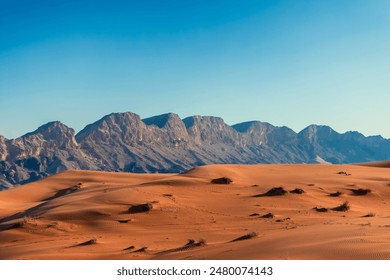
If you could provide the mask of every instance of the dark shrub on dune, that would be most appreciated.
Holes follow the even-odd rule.
[[[226,177],[222,177],[220,178],[212,179],[211,182],[213,184],[231,184],[233,182],[230,178]]]
[[[255,197],[270,196],[279,196],[284,195],[288,192],[282,188],[284,187],[275,187],[271,189],[265,193],[257,195],[255,195]]]
[[[358,189],[351,189],[351,190],[353,194],[354,195],[359,196],[366,195],[372,191],[369,189],[364,189],[360,188]]]
[[[133,214],[137,213],[141,213],[150,211],[153,207],[154,206],[150,203],[146,203],[144,204],[134,205],[129,208],[128,211],[129,213]]]
[[[334,197],[338,197],[343,194],[341,193],[343,192],[338,191],[330,194],[329,195],[329,196]]]
[[[304,190],[300,188],[296,188],[296,189],[290,191],[290,193],[297,194],[303,194],[306,192]]]
[[[134,248],[136,247],[132,245],[124,249],[123,250],[123,251],[130,250],[136,249]]]
[[[333,211],[337,211],[344,212],[348,211],[350,209],[349,202],[347,201],[342,204],[336,207],[332,208]]]
[[[327,208],[319,207],[314,207],[313,209],[318,212],[328,212],[328,209]]]
[[[268,213],[266,214],[261,216],[261,218],[274,218],[274,214],[270,213]]]
[[[255,216],[259,216],[261,214],[257,213],[252,213],[254,214],[250,214],[249,216],[254,217]]]

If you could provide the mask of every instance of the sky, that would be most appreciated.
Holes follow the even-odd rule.
[[[386,0],[235,0],[159,0],[112,0],[108,1],[94,0],[60,1],[0,0],[0,134],[10,139],[18,137],[50,121],[58,120],[78,131],[111,112],[134,112],[145,118],[173,111],[183,118],[194,115],[220,116],[230,125],[251,120],[265,121],[277,126],[287,126],[298,132],[311,124],[328,125],[340,133],[352,130],[367,135],[380,135],[390,139],[390,2]]]

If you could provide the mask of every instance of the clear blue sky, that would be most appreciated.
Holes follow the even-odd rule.
[[[220,116],[229,124],[250,120],[266,121],[278,126],[285,125],[297,131],[313,123],[332,126],[338,133],[356,129],[366,135],[381,135],[390,139],[390,1],[384,0],[287,0],[283,1],[269,0],[209,0],[166,0],[90,1],[82,0],[54,1],[0,0],[0,134],[12,139],[35,129],[40,125],[53,120],[59,120],[78,131],[88,124],[112,112],[133,111],[143,118],[168,112],[176,112],[183,118],[195,114]]]

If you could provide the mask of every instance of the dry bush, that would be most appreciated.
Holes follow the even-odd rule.
[[[369,189],[364,189],[361,188],[357,189],[351,189],[351,190],[353,194],[354,195],[359,196],[368,195],[366,194],[371,193],[371,190]]]
[[[318,212],[328,212],[328,209],[327,208],[319,207],[314,207],[313,209]]]
[[[304,190],[300,188],[297,188],[291,191],[290,192],[290,193],[297,194],[302,194],[306,192]]]
[[[212,179],[211,182],[213,184],[231,184],[233,182],[232,179],[231,179],[227,177],[222,177],[220,178]]]
[[[334,197],[338,197],[343,194],[341,193],[343,192],[338,191],[330,194],[329,195],[329,196]]]
[[[344,212],[348,211],[350,208],[349,202],[347,201],[344,202],[344,203],[336,207],[332,208],[333,211],[337,211]]]
[[[282,187],[275,187],[269,190],[265,193],[257,195],[255,195],[255,197],[272,196],[279,196],[284,195],[288,192]]]

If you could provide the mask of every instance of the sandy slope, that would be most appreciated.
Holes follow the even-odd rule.
[[[76,171],[62,173],[43,180],[0,193],[0,259],[7,259],[390,259],[390,207],[390,170],[387,163],[370,166],[346,165],[213,165],[196,168],[184,174],[135,174]],[[281,196],[257,196],[279,186],[288,191],[300,188],[304,190],[303,194],[287,193]],[[129,213],[129,207],[149,202],[153,207],[150,211],[139,213]],[[231,178],[234,183],[226,185],[212,184],[210,180],[223,176]],[[346,212],[330,210],[347,200],[351,208]],[[354,195],[352,191],[360,188],[372,190],[367,195]],[[230,242],[235,239],[254,232],[258,235],[248,239]],[[330,209],[326,212],[317,212],[314,207]],[[261,216],[272,212],[274,218],[262,218]],[[336,197],[328,195],[339,191],[343,193]]]

